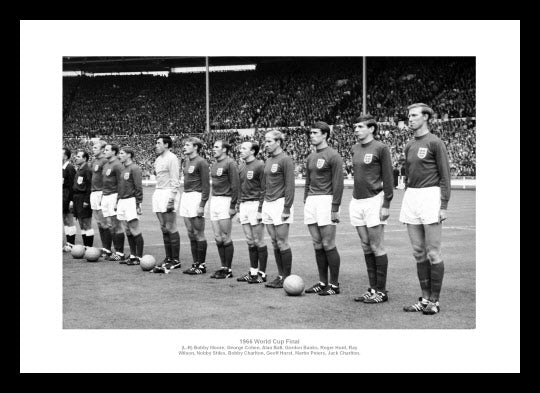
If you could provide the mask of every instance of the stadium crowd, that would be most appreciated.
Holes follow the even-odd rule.
[[[456,119],[449,121],[433,122],[432,127],[432,132],[441,138],[445,143],[448,150],[452,176],[475,176],[476,160],[476,121],[472,119]],[[209,133],[192,134],[184,133],[172,134],[174,142],[173,152],[183,159],[182,147],[184,139],[190,136],[196,136],[203,140],[204,144],[201,156],[213,163],[212,148],[215,141],[221,139],[229,141],[233,147],[232,156],[239,161],[239,153],[237,147],[244,141],[253,139],[258,141],[262,146],[264,139],[265,129],[259,129],[251,136],[243,136],[233,131],[217,131]],[[135,149],[135,162],[142,167],[144,177],[150,177],[153,172],[152,166],[156,157],[154,147],[157,135],[145,134],[140,135],[112,136],[102,135],[103,139],[121,146],[128,145]],[[287,135],[286,144],[286,150],[295,163],[297,176],[305,174],[305,160],[311,151],[308,135],[309,127],[279,128]],[[398,126],[383,124],[379,132],[378,139],[390,146],[393,164],[401,167],[405,159],[403,151],[408,140],[412,137],[410,132],[405,128],[400,129]],[[351,126],[335,126],[330,145],[337,149],[344,161],[344,171],[345,175],[352,174],[352,156],[351,147],[357,142]],[[83,138],[73,137],[64,139],[64,145],[72,150],[83,149],[91,153],[92,142],[91,138]],[[266,160],[265,154],[262,150],[259,155],[261,159]]]
[[[212,129],[226,129],[305,126],[321,119],[330,124],[349,124],[362,106],[362,66],[360,58],[344,58],[340,60],[301,61],[263,64],[255,71],[216,73],[210,74],[210,103]],[[205,87],[205,75],[201,73],[188,74],[171,74],[167,77],[146,75],[132,76],[115,76],[64,78],[64,136],[120,135],[199,133],[204,131],[206,122]],[[386,58],[368,58],[367,81],[367,110],[380,121],[396,122],[405,116],[405,108],[412,102],[429,102],[439,119],[475,116],[475,70],[473,58],[432,58],[390,60]]]

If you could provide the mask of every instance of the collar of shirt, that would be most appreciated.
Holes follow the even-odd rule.
[[[63,165],[63,169],[67,169],[66,168],[69,163],[69,161],[66,161]]]

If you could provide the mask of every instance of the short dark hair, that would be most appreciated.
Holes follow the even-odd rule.
[[[120,150],[118,145],[114,144],[108,144],[111,146],[111,150],[114,151],[115,155],[117,155],[119,153],[119,149]]]
[[[412,109],[416,108],[420,108],[422,109],[421,111],[422,115],[428,114],[428,120],[432,119],[434,115],[434,111],[427,105],[423,103],[416,103],[407,107],[408,112],[409,111]]]
[[[251,145],[251,150],[255,151],[254,152],[254,156],[257,156],[260,150],[260,147],[257,141],[251,140],[253,141],[248,141]]]
[[[122,149],[125,153],[130,154],[130,158],[132,159],[136,156],[135,155],[134,149],[129,146],[125,146],[120,149],[121,151]]]
[[[161,135],[155,139],[157,140],[162,139],[163,143],[166,144],[170,150],[173,146],[173,142],[170,136],[166,135]]]
[[[221,146],[223,150],[224,147],[227,151],[227,153],[228,155],[231,149],[231,145],[228,141],[222,140],[216,140],[216,142],[214,143],[221,142]]]
[[[71,150],[65,147],[63,148],[64,154],[68,160],[69,159],[71,158]]]
[[[203,147],[203,143],[199,138],[193,137],[189,137],[183,142],[190,142],[192,145],[197,147],[197,154],[198,152],[199,154]]]
[[[314,122],[311,128],[314,129],[320,129],[322,134],[326,134],[326,139],[329,140],[331,131],[330,127],[326,122],[320,121]]]
[[[82,150],[77,150],[77,154],[79,153],[83,153],[83,157],[87,162],[89,159],[89,155],[86,151]]]
[[[374,127],[374,131],[373,134],[376,135],[378,131],[378,124],[374,117],[373,116],[369,114],[364,114],[366,115],[361,115],[356,118],[355,124],[358,123],[365,123],[366,127]]]

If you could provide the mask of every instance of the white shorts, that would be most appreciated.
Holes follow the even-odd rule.
[[[374,227],[380,225],[386,225],[388,221],[380,221],[380,212],[384,199],[384,192],[382,192],[372,198],[358,199],[353,198],[350,203],[349,208],[350,221],[352,225],[356,227],[361,226]]]
[[[254,226],[259,224],[261,222],[257,218],[258,209],[259,205],[259,201],[246,201],[241,203],[240,202],[239,213],[239,217],[241,225],[248,224]]]
[[[400,214],[399,221],[409,224],[428,224],[437,223],[439,220],[439,215],[441,204],[441,194],[440,187],[427,187],[425,188],[407,188],[403,198]]]
[[[231,202],[231,197],[223,196],[213,196],[210,200],[210,221],[217,221],[223,219],[231,218],[229,213]]]
[[[288,224],[292,224],[294,221],[294,206],[291,206],[290,211],[290,216],[286,221],[282,221],[281,216],[284,206],[285,198],[280,198],[272,202],[265,201],[263,202],[262,211],[262,220],[263,224],[267,224],[280,225],[285,223]]]
[[[92,191],[90,195],[90,206],[92,210],[101,210],[101,202],[103,194],[103,191]]]
[[[101,202],[101,208],[103,216],[106,217],[116,216],[115,205],[116,207],[118,193],[113,193],[115,194],[105,195],[103,196]]]
[[[202,193],[193,191],[194,192],[183,192],[180,202],[180,213],[179,211],[180,216],[190,218],[197,217],[197,211],[200,206],[201,201],[202,197]]]
[[[318,226],[337,225],[331,219],[333,195],[312,195],[307,197],[304,207],[304,224],[308,225],[313,224],[317,224]]]
[[[152,211],[155,213],[163,213],[167,212],[167,205],[172,192],[171,189],[156,189],[153,194],[152,199]],[[177,192],[175,197],[174,204],[174,213],[178,210],[180,199],[180,192]]]
[[[135,197],[131,197],[133,198],[121,199],[118,200],[117,209],[117,219],[123,221],[130,221],[134,219],[138,219],[136,208],[136,201]]]

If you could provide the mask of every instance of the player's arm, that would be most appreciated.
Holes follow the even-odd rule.
[[[86,170],[84,176],[85,186],[86,184],[84,203],[90,204],[90,198],[92,183],[92,178],[93,174],[91,170],[90,170],[87,165]]]
[[[170,165],[169,170],[171,185],[172,188],[171,193],[170,200],[174,201],[175,198],[180,189],[180,166],[179,161],[177,157],[173,157],[170,161]]]
[[[305,180],[304,197],[303,201],[305,205],[305,203],[307,199],[308,194],[310,185],[310,163],[311,155],[307,157],[306,164],[306,176]]]
[[[265,169],[265,165],[261,167],[261,179],[260,177],[261,191],[259,205],[258,211],[262,213],[262,207],[264,202],[266,191],[266,180]]]
[[[239,173],[237,164],[232,160],[229,163],[229,167],[228,172],[232,195],[231,198],[230,210],[236,210],[236,205],[239,198],[240,184]]]
[[[409,167],[408,156],[408,152],[410,148],[410,144],[407,144],[404,150],[405,161],[403,166],[404,170],[405,182],[405,188],[409,187],[408,186],[409,180]]]
[[[332,206],[332,212],[338,212],[340,207],[344,188],[343,163],[341,156],[337,155],[333,158],[332,167],[332,191],[333,195]]]
[[[292,160],[288,157],[282,161],[283,169],[285,179],[285,200],[283,213],[288,215],[290,214],[290,210],[293,204],[294,200],[295,185],[294,172],[294,166]]]
[[[200,205],[201,208],[204,208],[209,198],[210,190],[210,167],[207,161],[204,159],[197,165],[199,165],[202,187],[202,195]]]
[[[76,172],[75,168],[73,166],[69,165],[68,164],[67,169],[66,178],[67,184],[72,185],[67,189],[69,190],[68,195],[69,201],[73,201],[73,188],[72,186],[75,180]]]
[[[386,221],[390,214],[389,209],[391,200],[393,199],[393,170],[390,150],[386,145],[381,149],[380,156],[381,170],[382,174],[383,184],[383,189],[384,195],[383,202],[380,213],[380,218],[382,221]]]
[[[143,200],[143,196],[142,175],[142,170],[137,166],[133,168],[131,172],[133,177],[134,191],[134,195],[136,199],[137,206],[140,206]]]
[[[448,155],[446,147],[441,140],[436,143],[435,149],[434,147],[436,161],[439,173],[440,178],[441,200],[441,211],[440,220],[442,221],[446,219],[446,212],[448,204],[450,198],[451,188],[451,182],[449,162]]]

